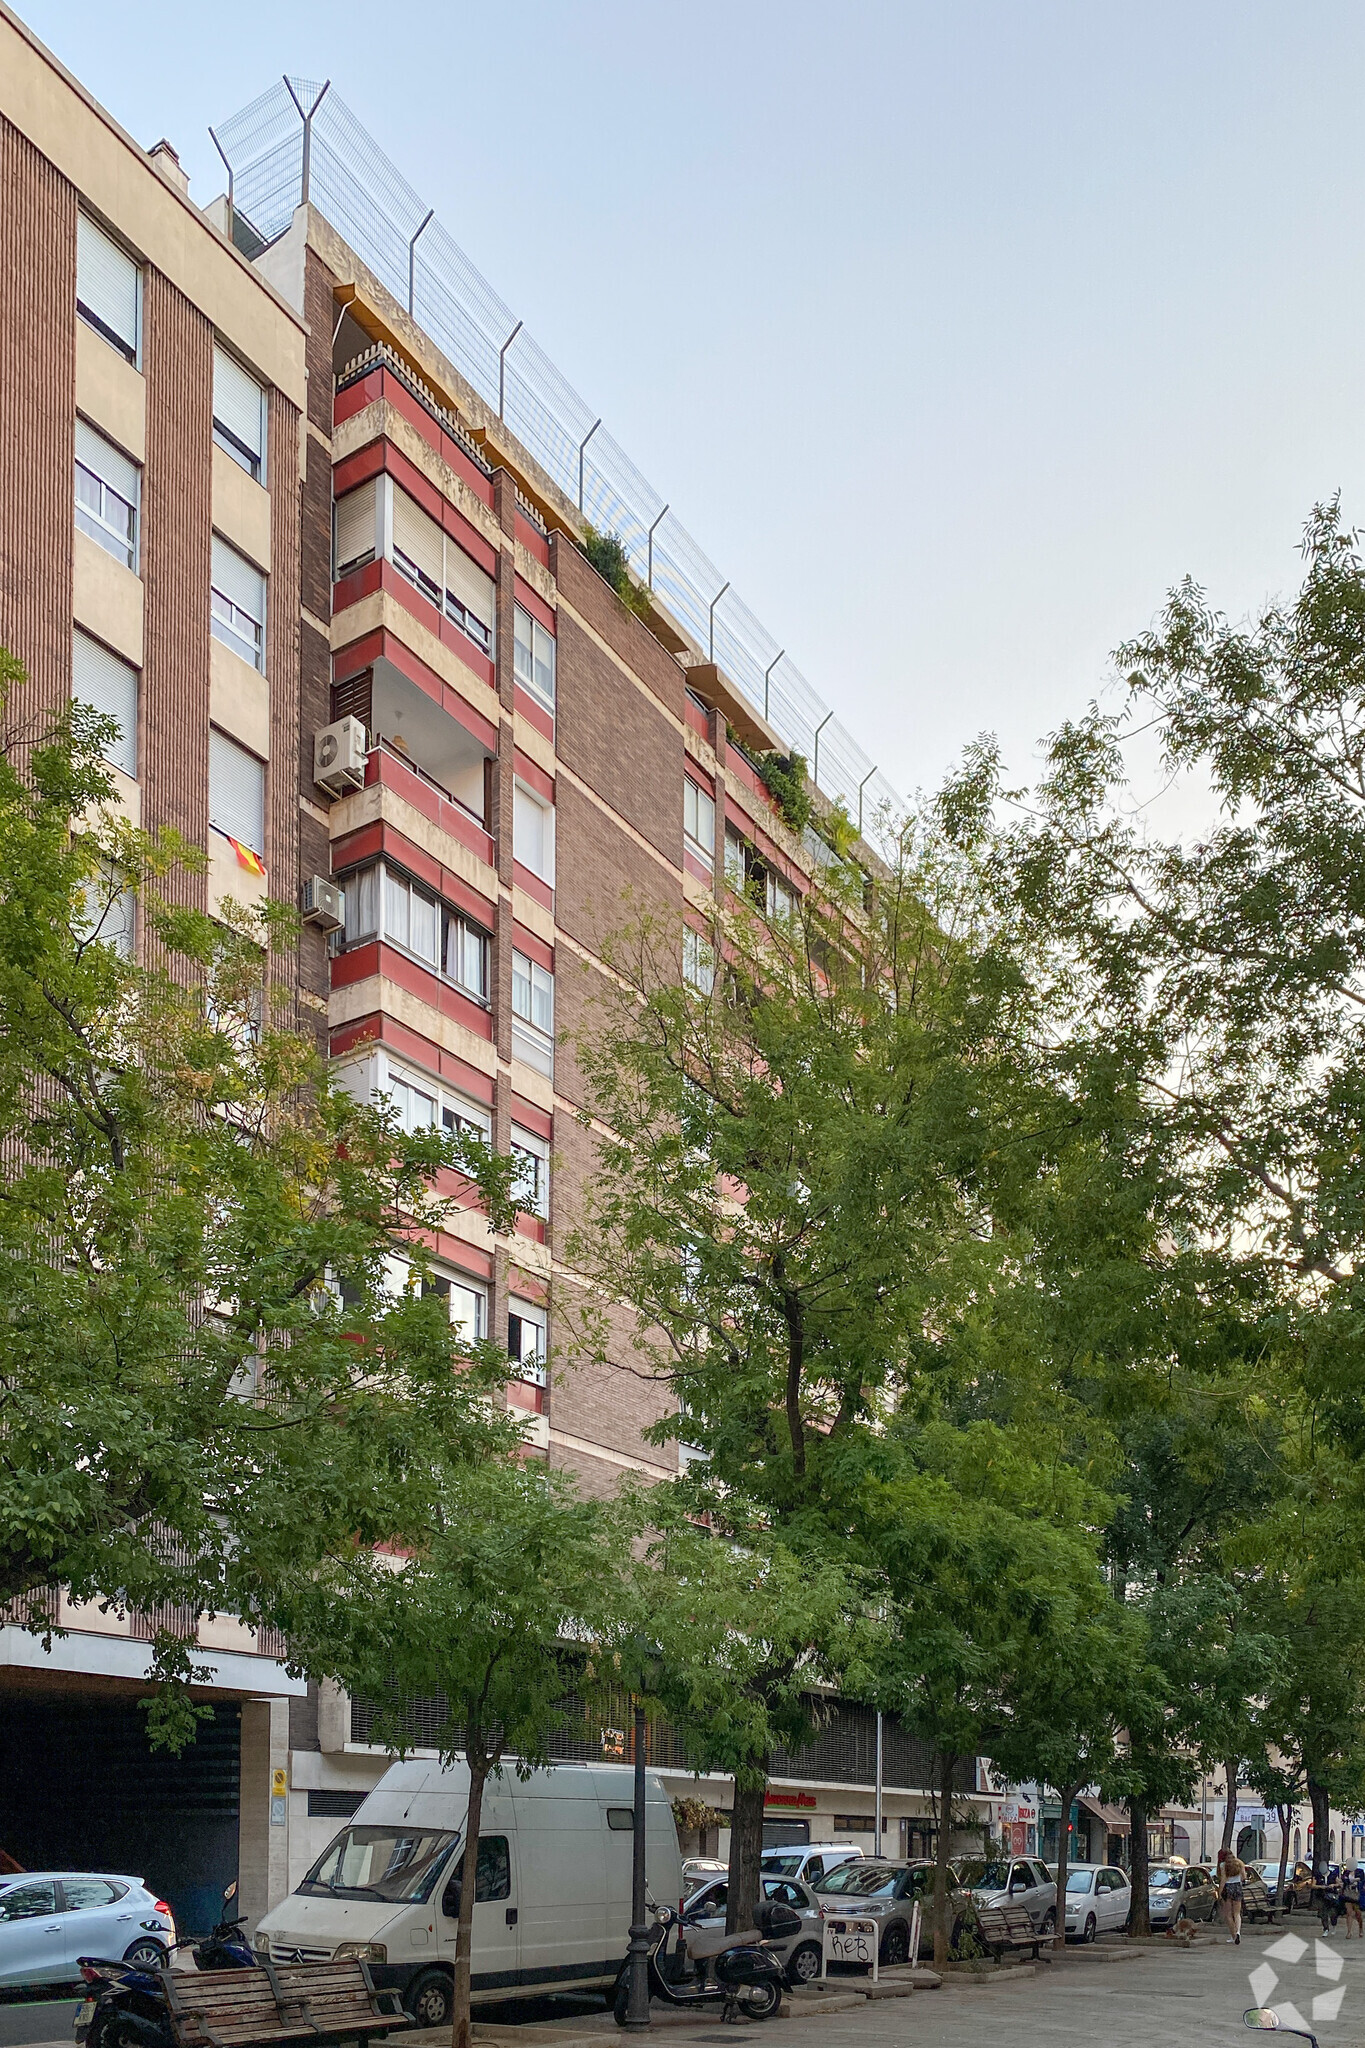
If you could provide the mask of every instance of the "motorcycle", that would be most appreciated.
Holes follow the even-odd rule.
[[[75,2015],[73,2037],[77,2048],[174,2048],[174,2038],[169,2024],[166,1994],[159,1971],[139,1964],[80,1956],[77,1967],[88,1988],[87,1997]],[[223,1918],[204,1941],[176,1943],[176,1950],[189,1948],[198,1971],[255,1967],[258,1960],[240,1929],[244,1915],[232,1920]],[[224,1893],[225,1906],[237,1894],[235,1880]]]
[[[674,1910],[649,1903],[654,1922],[647,1938],[646,1956],[649,1997],[676,2007],[721,2007],[722,2020],[772,2018],[778,2011],[786,1982],[783,1964],[767,1945],[768,1940],[786,1940],[800,1931],[801,1919],[791,1908],[771,1903],[757,1908],[754,1928],[735,1934],[686,1926]],[[630,1955],[623,1962],[614,1987],[612,2010],[617,2026],[626,2025],[630,1992]],[[670,1952],[667,1939],[675,1927],[680,1927],[679,1943]]]

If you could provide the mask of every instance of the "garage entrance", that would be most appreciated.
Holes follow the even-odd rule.
[[[27,1691],[0,1694],[0,1847],[26,1869],[105,1871],[140,1877],[172,1908],[180,1934],[206,1931],[218,1919],[223,1888],[237,1875],[240,1762],[240,1707],[236,1701],[215,1704],[212,1717],[200,1722],[196,1740],[178,1757],[149,1749],[143,1715],[134,1699],[93,1698]]]

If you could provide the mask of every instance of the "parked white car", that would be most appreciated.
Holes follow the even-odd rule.
[[[177,1936],[170,1906],[148,1889],[141,1878],[112,1874],[29,1872],[0,1879],[0,1987],[79,1981],[78,1957],[85,1956],[140,1962],[155,1968],[164,1965]]]
[[[785,1966],[790,1984],[809,1983],[819,1976],[822,1963],[822,1911],[810,1888],[796,1879],[763,1872],[759,1881],[763,1903],[785,1905],[797,1913],[802,1921],[801,1931],[785,1940],[772,1940],[769,1945]],[[683,1925],[723,1928],[728,1900],[728,1877],[708,1883],[687,1901]]]
[[[1065,1919],[1066,1936],[1088,1944],[1099,1933],[1120,1929],[1128,1923],[1132,1897],[1129,1879],[1122,1870],[1112,1866],[1071,1865],[1068,1872]]]
[[[765,1850],[761,1857],[761,1870],[775,1875],[793,1878],[817,1888],[827,1874],[842,1863],[865,1859],[861,1848],[848,1844],[815,1843]]]

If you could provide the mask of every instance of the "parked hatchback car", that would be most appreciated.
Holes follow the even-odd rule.
[[[1065,1931],[1068,1938],[1090,1943],[1101,1933],[1123,1928],[1127,1924],[1132,1896],[1129,1879],[1123,1871],[1114,1866],[1072,1865],[1068,1871],[1065,1907]]]
[[[1022,1856],[988,1859],[962,1858],[953,1866],[961,1883],[969,1889],[976,1904],[982,1906],[1025,1905],[1036,1930],[1043,1935],[1055,1931],[1057,1899],[1055,1879],[1039,1859]]]
[[[818,1886],[826,1875],[843,1863],[864,1860],[864,1852],[856,1845],[820,1843],[790,1846],[763,1851],[760,1868],[774,1874],[795,1878],[809,1885]]]
[[[790,1938],[770,1940],[769,1946],[784,1964],[790,1984],[808,1983],[820,1975],[822,1963],[821,1910],[810,1888],[796,1879],[764,1873],[760,1879],[763,1902],[788,1906],[798,1914],[802,1923],[801,1930]],[[709,1881],[687,1901],[683,1918],[684,1927],[723,1928],[728,1901],[728,1878]]]
[[[147,1889],[141,1878],[110,1874],[29,1872],[0,1879],[0,1986],[67,1982],[79,1980],[78,1958],[84,1955],[138,1962],[157,1968],[164,1964],[177,1936],[169,1905]]]
[[[1149,1913],[1152,1930],[1171,1928],[1182,1918],[1212,1921],[1217,1910],[1218,1889],[1212,1873],[1204,1866],[1163,1863],[1152,1865],[1149,1871]]]
[[[895,1966],[910,1961],[910,1933],[915,1901],[921,1903],[920,1954],[932,1953],[932,1900],[935,1866],[927,1860],[901,1863],[866,1858],[839,1866],[814,1888],[827,1917],[840,1912],[874,1917],[879,1924],[879,1960],[882,1966]],[[949,1937],[955,1949],[973,1910],[970,1892],[954,1881],[949,1900],[952,1917]]]
[[[1283,1908],[1285,1912],[1310,1909],[1312,1903],[1313,1880],[1311,1866],[1301,1859],[1290,1859],[1287,1866]],[[1266,1885],[1271,1905],[1278,1905],[1279,1862],[1276,1858],[1254,1864],[1248,1867],[1255,1871]]]

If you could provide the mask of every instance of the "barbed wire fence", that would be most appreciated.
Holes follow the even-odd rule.
[[[308,198],[425,330],[597,531],[618,535],[634,570],[784,741],[805,756],[814,781],[870,835],[904,811],[903,800],[615,440],[329,84],[295,77],[279,81],[210,134],[228,170],[231,208],[267,244],[285,231],[300,200]]]

